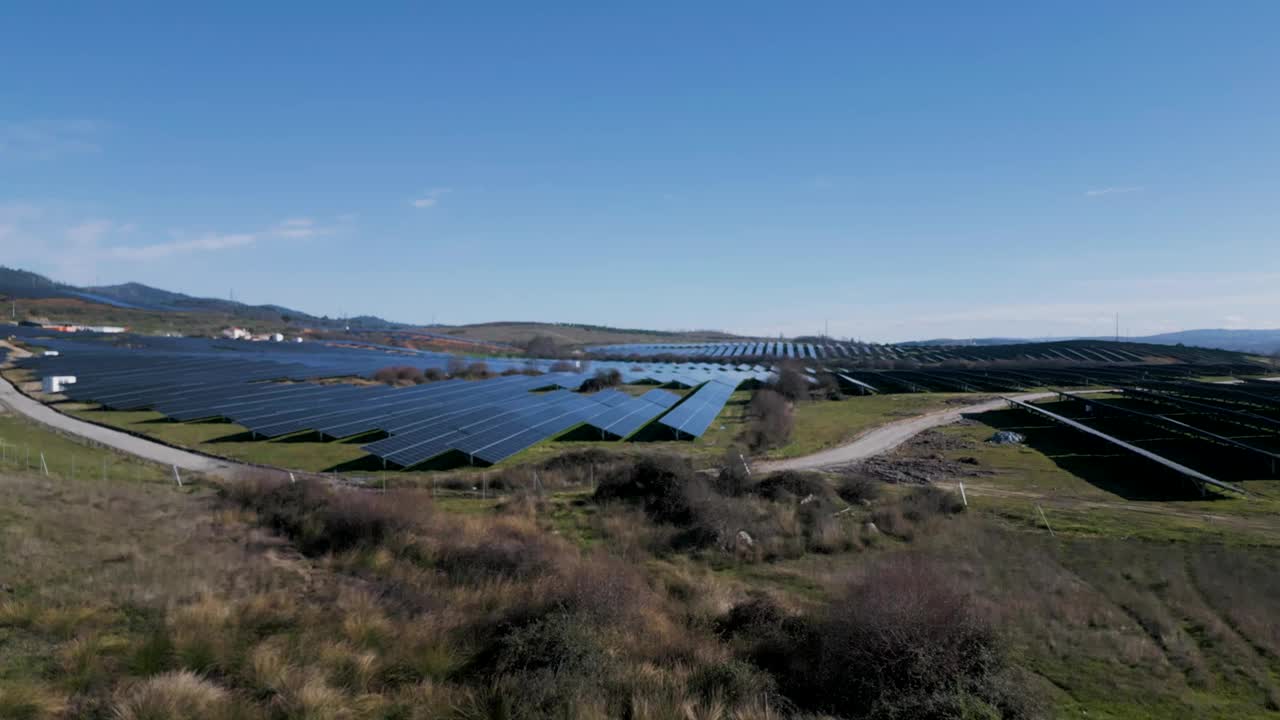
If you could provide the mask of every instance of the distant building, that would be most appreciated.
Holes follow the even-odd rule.
[[[108,334],[116,334],[126,332],[127,328],[119,326],[91,326],[75,324],[53,324],[44,326],[48,329],[60,332],[72,333],[79,332],[92,332]]]
[[[63,388],[67,385],[76,383],[76,376],[45,376],[42,380],[42,389],[45,394],[57,394],[62,392]]]
[[[240,339],[249,339],[253,336],[251,332],[243,328],[235,327],[230,327],[221,331],[222,336],[229,339],[239,340]]]

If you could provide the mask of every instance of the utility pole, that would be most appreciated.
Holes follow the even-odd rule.
[[[1115,341],[1118,342],[1120,341],[1120,316],[1117,311],[1115,319]]]

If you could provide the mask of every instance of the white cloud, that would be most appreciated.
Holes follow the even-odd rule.
[[[97,132],[97,124],[86,121],[38,121],[0,125],[0,156],[21,157],[48,159],[65,154],[98,152],[101,148],[93,139]]]
[[[153,260],[178,255],[200,252],[207,252],[244,247],[254,244],[259,236],[253,233],[224,234],[207,233],[193,238],[141,246],[117,246],[106,250],[111,258],[138,261]]]
[[[291,238],[305,238],[312,237],[320,233],[320,229],[316,228],[313,220],[309,218],[294,218],[283,221],[277,225],[270,233],[278,237]]]
[[[441,196],[451,191],[450,188],[436,188],[427,192],[421,197],[412,201],[411,204],[414,208],[424,209],[436,206]]]
[[[1120,186],[1116,187],[1107,187],[1087,190],[1084,194],[1088,197],[1097,197],[1111,195],[1136,193],[1144,191],[1144,186]]]

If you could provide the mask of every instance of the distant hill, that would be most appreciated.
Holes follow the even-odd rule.
[[[316,316],[300,311],[276,305],[251,305],[224,299],[202,298],[165,290],[134,282],[117,285],[82,287],[57,282],[33,272],[0,266],[0,297],[5,299],[50,300],[69,300],[107,306],[115,309],[139,312],[216,315],[231,321],[250,323],[295,324],[322,329],[348,327],[366,329],[395,329],[409,326],[370,316],[340,319]],[[86,316],[81,308],[78,317]]]
[[[1181,345],[1267,355],[1280,351],[1280,329],[1266,330],[1199,329],[1144,336],[1123,338],[1127,342],[1163,345]],[[1064,337],[1060,338],[1002,338],[934,339],[899,343],[908,346],[991,346],[1021,344],[1032,342],[1055,342],[1067,340],[1084,340],[1107,341],[1111,337]]]
[[[1225,329],[1200,329],[1154,335],[1132,339],[1135,341],[1155,344],[1178,345],[1214,348],[1266,355],[1280,351],[1280,329],[1237,330]]]

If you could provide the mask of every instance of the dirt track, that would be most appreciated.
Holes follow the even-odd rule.
[[[1006,404],[1003,398],[982,403],[943,410],[883,425],[868,431],[850,443],[803,457],[759,462],[753,465],[753,469],[763,472],[786,470],[815,469],[850,464],[889,451],[927,429],[959,421],[964,414],[980,413],[1001,408]],[[1055,396],[1052,391],[1011,396],[1016,400],[1031,401]],[[1106,390],[1095,390],[1087,392],[1106,392]]]

